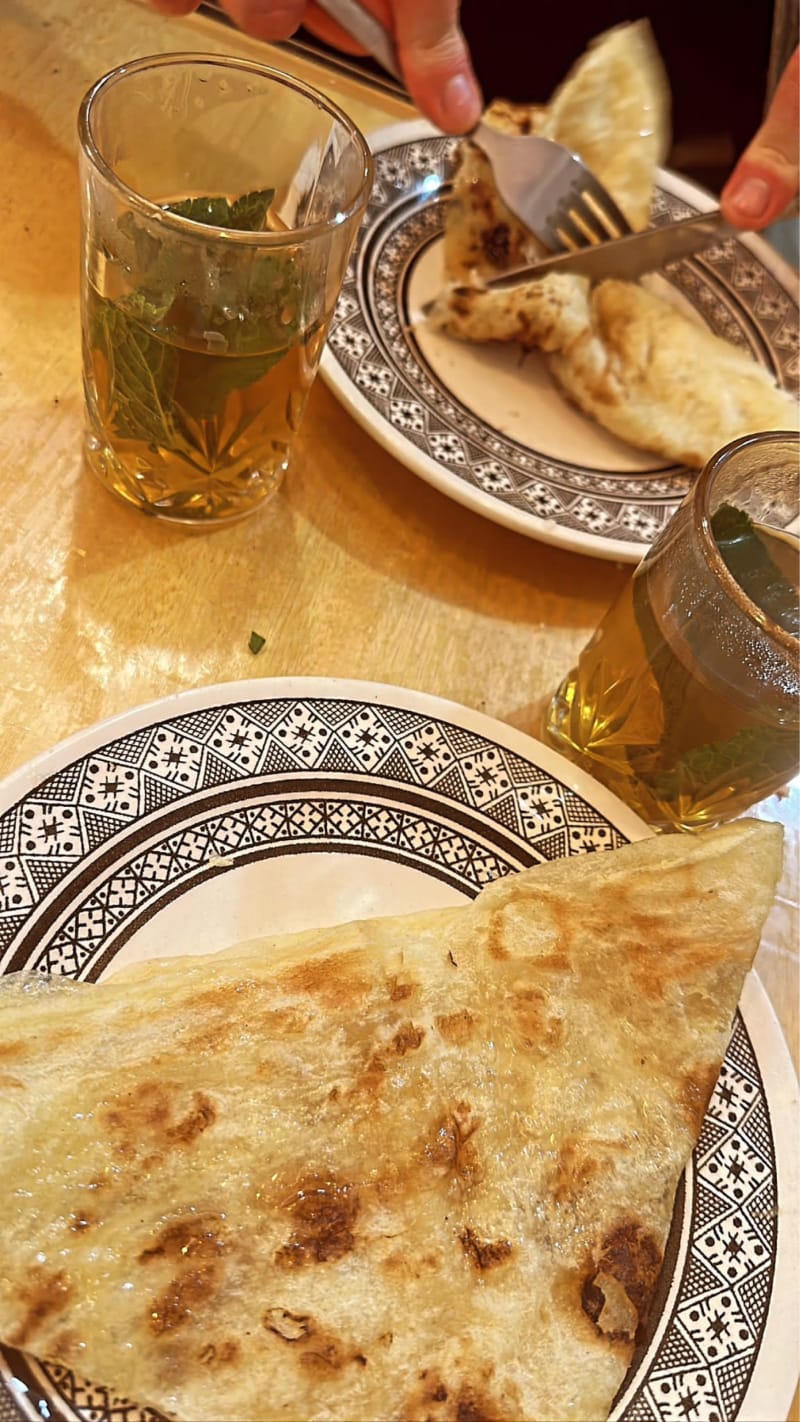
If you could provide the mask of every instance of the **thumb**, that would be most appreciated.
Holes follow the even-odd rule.
[[[449,133],[465,133],[479,120],[482,106],[480,90],[474,74],[466,43],[458,22],[458,0],[393,0],[393,14],[396,41],[404,76],[411,96],[424,113],[439,127]]]
[[[780,216],[798,194],[798,139],[800,100],[800,48],[794,53],[779,82],[764,122],[736,165],[721,194],[721,207],[725,218],[737,227],[754,230],[766,227]]]

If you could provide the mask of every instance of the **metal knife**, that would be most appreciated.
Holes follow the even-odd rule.
[[[731,235],[738,235],[738,231],[724,220],[719,209],[645,231],[605,241],[589,247],[545,257],[534,264],[489,280],[486,284],[491,290],[508,289],[553,272],[575,273],[599,280],[613,277],[630,280],[697,252]]]

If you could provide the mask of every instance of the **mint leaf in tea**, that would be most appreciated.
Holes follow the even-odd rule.
[[[729,571],[751,601],[770,617],[772,621],[794,636],[800,635],[800,604],[797,591],[798,573],[798,541],[790,535],[782,535],[773,529],[758,528],[744,511],[727,504],[721,506],[712,516],[711,525],[719,551]]]
[[[164,205],[167,211],[195,222],[229,229],[256,232],[264,229],[268,210],[274,196],[275,189],[263,189],[246,194],[232,202],[222,196],[192,198]]]

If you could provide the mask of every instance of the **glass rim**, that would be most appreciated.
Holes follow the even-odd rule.
[[[81,149],[104,179],[121,193],[129,204],[148,218],[162,223],[185,237],[208,240],[208,236],[244,247],[282,247],[302,244],[337,230],[366,206],[374,170],[373,156],[361,131],[343,110],[319,91],[283,71],[239,56],[207,54],[193,51],[177,51],[146,56],[121,64],[99,77],[84,95],[78,110],[78,133]],[[292,90],[324,110],[344,128],[362,156],[363,168],[356,196],[346,208],[332,218],[278,232],[252,232],[220,227],[180,216],[145,197],[119,177],[100,150],[92,130],[92,109],[106,91],[130,76],[144,70],[188,64],[245,70]]]
[[[783,442],[794,446],[800,464],[800,432],[788,430],[772,430],[752,433],[738,438],[725,445],[710,458],[698,477],[692,500],[692,518],[703,554],[716,580],[742,613],[755,623],[775,642],[786,651],[796,657],[800,651],[800,638],[779,625],[756,603],[750,598],[730,571],[722,557],[711,526],[710,497],[715,477],[730,459],[749,446]]]

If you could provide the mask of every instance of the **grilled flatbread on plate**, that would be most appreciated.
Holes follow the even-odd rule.
[[[569,399],[613,434],[673,461],[700,468],[725,443],[756,430],[799,428],[798,404],[749,353],[713,335],[644,284],[606,281],[594,289],[578,275],[552,274],[508,290],[488,290],[483,283],[502,272],[537,260],[545,249],[500,202],[488,161],[472,142],[464,142],[445,221],[444,264],[448,286],[434,305],[429,319],[450,336],[472,342],[501,341],[543,351],[552,376]],[[667,86],[648,23],[641,21],[615,28],[593,43],[545,108],[495,102],[486,113],[486,121],[508,132],[538,132],[579,153],[619,204],[634,230],[647,226],[657,166],[664,156],[668,130]]]
[[[695,1142],[727,1042],[733,1012],[775,889],[781,855],[780,827],[747,821],[698,835],[651,838],[617,851],[541,866],[494,882],[468,907],[356,923],[277,939],[210,957],[151,961],[95,986],[13,981],[0,992],[0,1339],[55,1360],[187,1422],[259,1422],[275,1418],[458,1422],[604,1418],[627,1368],[659,1274],[678,1177]]]
[[[669,91],[660,58],[647,20],[619,26],[600,36],[580,58],[546,107],[495,101],[484,114],[485,122],[507,133],[537,133],[580,153],[614,198],[635,230],[647,225],[657,164],[665,157],[669,133]],[[444,252],[446,277],[456,283],[497,275],[508,269],[536,260],[545,249],[506,207],[497,194],[489,162],[475,144],[465,140],[446,217]]]
[[[567,274],[554,274],[511,291],[482,291],[472,287],[458,288],[450,297],[445,329],[467,340],[516,340],[521,346],[545,351],[553,378],[576,405],[619,438],[691,467],[701,468],[716,450],[745,433],[768,429],[797,429],[800,425],[800,406],[749,353],[716,336],[644,285],[610,279],[591,288],[586,280]]]

